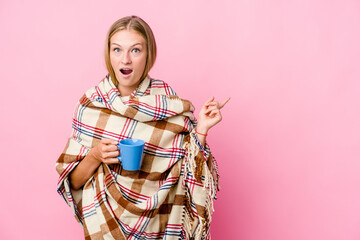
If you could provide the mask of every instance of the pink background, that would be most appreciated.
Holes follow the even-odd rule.
[[[83,239],[82,230],[64,201],[56,192],[57,176],[54,165],[71,131],[71,119],[75,104],[84,91],[100,81],[106,74],[105,65],[102,58],[105,35],[111,24],[120,17],[135,14],[145,19],[153,29],[158,43],[158,58],[150,76],[167,81],[184,98],[192,100],[197,109],[212,95],[221,101],[231,95],[231,100],[223,111],[223,121],[211,131],[208,141],[219,163],[222,189],[216,202],[212,228],[212,239],[270,240],[360,240],[360,43],[360,2],[356,0],[242,0],[238,1],[182,0],[107,1],[103,3],[96,1],[25,1],[1,0],[0,5],[0,36],[1,120],[1,167],[0,182],[1,196],[0,239]]]

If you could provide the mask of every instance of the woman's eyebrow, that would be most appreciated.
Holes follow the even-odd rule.
[[[133,47],[137,45],[144,45],[141,43],[136,43],[132,45],[129,47]],[[116,43],[111,43],[111,45],[113,45],[122,46]]]

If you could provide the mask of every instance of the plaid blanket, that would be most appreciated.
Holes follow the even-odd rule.
[[[122,97],[108,75],[96,86],[87,91],[79,101],[74,112],[71,135],[63,152],[56,163],[56,169],[59,175],[58,191],[70,207],[75,217],[83,227],[85,239],[210,239],[209,227],[213,210],[213,204],[218,188],[218,175],[217,166],[208,146],[202,146],[197,139],[194,130],[197,123],[192,113],[193,109],[190,101],[179,98],[167,83],[146,77],[129,97]],[[120,163],[111,165],[101,164],[92,176],[80,190],[72,190],[68,175],[86,155],[103,137],[119,141],[126,138],[137,138],[145,141],[145,146],[142,166],[139,171],[127,171],[122,168]]]

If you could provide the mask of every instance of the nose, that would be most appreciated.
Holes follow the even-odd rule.
[[[122,54],[121,62],[124,64],[130,64],[131,62],[131,58],[129,53],[128,52],[124,52],[123,56]]]

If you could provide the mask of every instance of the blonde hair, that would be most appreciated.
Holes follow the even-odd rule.
[[[148,74],[155,62],[157,49],[155,39],[152,31],[149,25],[143,20],[139,17],[135,16],[128,16],[120,19],[113,23],[109,30],[107,34],[105,48],[105,59],[106,67],[113,82],[117,87],[118,83],[114,71],[111,65],[110,56],[110,40],[113,35],[119,31],[124,30],[133,30],[137,32],[142,35],[146,42],[147,54],[147,59],[144,71],[140,79],[141,82]]]

